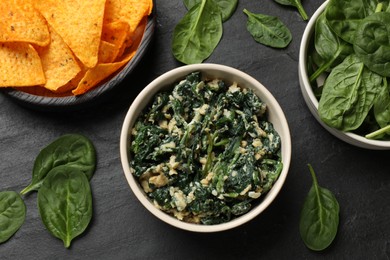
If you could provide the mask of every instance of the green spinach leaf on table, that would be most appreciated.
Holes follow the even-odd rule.
[[[346,58],[343,62],[333,69],[325,82],[319,104],[318,110],[320,117],[327,125],[343,131],[349,131],[357,129],[363,122],[373,105],[376,97],[380,91],[383,80],[381,76],[367,69],[364,64],[356,55],[352,54]]]
[[[41,150],[36,159],[34,164],[31,183],[26,188],[21,191],[22,195],[34,190],[38,190],[48,173],[54,168],[63,165],[71,166],[77,168],[85,174],[90,179],[92,178],[96,165],[96,154],[95,149],[91,141],[84,136],[77,134],[67,134],[60,137]]]
[[[244,8],[243,12],[248,16],[247,25],[247,29],[255,40],[260,43],[271,47],[278,48],[284,48],[288,46],[292,39],[291,31],[283,24],[281,20],[277,17],[261,14],[255,14],[251,12]]]
[[[84,232],[90,222],[92,215],[92,197],[90,185],[86,175],[78,168],[71,166],[59,166],[52,169],[45,179],[38,192],[38,206],[42,221],[52,235],[62,240],[67,249],[70,245],[72,240]]]
[[[369,69],[385,77],[390,77],[390,13],[384,12],[378,12],[366,17],[362,20],[358,29],[356,30],[354,42],[354,51]]]
[[[228,20],[234,13],[236,9],[238,2],[238,0],[213,0],[217,6],[218,6],[222,16],[222,21],[224,22]],[[201,0],[183,0],[184,3],[187,9],[189,10],[194,6],[199,3],[203,1]]]
[[[200,63],[211,55],[222,37],[223,30],[222,23],[222,18],[219,7],[211,0],[203,0],[191,8],[188,12],[176,26],[173,33],[172,50],[174,57],[179,61],[186,64]]]
[[[18,193],[14,191],[2,191],[0,194],[0,244],[6,241],[13,235],[17,232],[24,222],[26,215],[26,207],[24,201]]]
[[[299,0],[273,0],[276,2],[283,5],[291,6],[296,7],[301,16],[303,20],[308,20],[308,16],[305,10],[302,5],[301,1]]]
[[[304,202],[300,216],[299,229],[301,237],[307,247],[312,250],[319,251],[326,249],[333,241],[337,234],[339,223],[339,213],[340,209],[338,201],[332,192],[325,188],[319,186],[315,173],[311,165],[309,164],[309,169],[312,176],[313,182],[312,186]]]

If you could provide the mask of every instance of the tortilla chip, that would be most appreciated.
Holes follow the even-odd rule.
[[[75,95],[79,95],[83,94],[94,87],[99,83],[101,82],[118,70],[128,62],[128,60],[122,60],[124,61],[113,63],[98,64],[95,68],[89,69],[79,83],[78,87],[71,92]]]
[[[51,91],[42,86],[38,86],[28,87],[18,88],[22,91],[35,95],[51,97],[58,97],[73,96],[72,92],[71,91],[77,87],[80,81],[84,76],[87,70],[87,68],[83,67],[79,62],[80,68],[80,72],[73,78],[67,83],[63,86],[59,88],[56,92]]]
[[[104,18],[105,23],[109,23],[114,22],[119,20],[128,22],[130,29],[130,34],[133,34],[141,20],[146,16],[148,16],[151,11],[152,7],[150,6],[152,2],[149,0],[129,0],[125,1],[117,0],[107,0]]]
[[[107,63],[112,62],[119,56],[121,56],[131,40],[130,37],[130,28],[127,22],[121,21],[117,21],[111,23],[105,24],[103,25],[102,40],[112,44],[114,44],[117,49],[117,50],[114,54],[113,52],[114,57],[112,57],[112,60],[107,60],[104,62],[98,61],[102,63]]]
[[[46,21],[42,15],[30,5],[26,3],[22,5],[9,0],[6,1],[2,0],[0,3],[0,42],[22,42],[31,43],[42,46],[46,46],[50,41],[50,36]]]
[[[153,1],[154,0],[149,0],[149,10],[148,15],[150,15],[151,14],[153,10],[153,4],[154,6]]]
[[[0,81],[0,86],[18,87],[22,91],[41,96],[60,97],[74,95],[80,95],[111,78],[133,58],[137,51],[145,30],[149,15],[152,11],[153,5],[153,0],[92,0],[88,1],[68,0],[3,0],[0,4],[0,13],[4,17],[10,15],[12,19],[6,19],[0,22],[0,32],[4,32],[0,37],[0,70],[4,76]],[[31,41],[34,45],[18,42],[17,37],[8,35],[15,27],[18,31],[13,35],[22,36]],[[48,37],[43,41],[39,41],[33,38],[46,30]],[[22,32],[9,21],[21,21],[20,25],[27,26]],[[7,37],[12,39],[12,43],[5,42],[1,44],[1,39]],[[45,30],[39,28],[36,21],[43,21]],[[27,38],[30,29],[35,32],[34,37]],[[23,15],[26,10],[32,11],[30,16]],[[33,25],[32,30],[29,25]]]
[[[101,38],[103,40],[119,46],[121,46],[125,40],[129,33],[130,28],[128,23],[124,21],[117,21],[106,24],[103,25],[103,30]]]
[[[46,81],[42,67],[41,61],[39,56],[35,49],[28,43],[0,43],[0,70],[1,74],[0,81],[0,87],[8,87],[31,86],[36,85],[45,84]]]
[[[132,41],[132,45],[127,48],[123,54],[124,55],[118,56],[117,60],[117,62],[125,60],[129,61],[130,60],[129,57],[133,57],[139,46],[142,40],[144,34],[148,19],[147,17],[144,17],[140,23],[136,30],[132,36],[130,40]]]
[[[85,67],[83,67],[79,73],[72,79],[66,84],[60,88],[57,92],[62,94],[63,93],[69,95],[73,95],[72,90],[74,90],[76,88],[88,69]]]
[[[109,77],[117,71],[133,58],[136,52],[141,41],[146,27],[147,21],[147,16],[140,20],[136,29],[133,33],[130,38],[133,43],[130,48],[128,48],[124,54],[117,62],[111,63],[99,63],[93,68],[88,69],[85,75],[81,80],[76,88],[71,92],[75,95],[80,95],[85,93]],[[110,46],[102,40],[103,45]]]
[[[120,14],[122,5],[122,1],[120,0],[106,0],[104,18],[104,24],[108,24],[116,21],[121,20],[120,17],[121,16]]]
[[[129,32],[134,32],[137,28],[139,24],[142,20],[143,18],[148,16],[151,9],[150,2],[150,1],[129,0],[127,0],[127,4],[122,12],[123,16],[128,19],[130,26],[131,31]]]
[[[115,45],[111,43],[105,41],[101,41],[99,49],[99,63],[110,63],[114,61],[119,51],[118,47]]]
[[[51,38],[51,42],[48,46],[44,47],[37,47],[36,49],[42,61],[42,64],[46,79],[46,83],[44,87],[52,91],[56,92],[63,86],[76,76],[81,70],[77,62],[75,57],[72,52],[63,40],[60,35],[59,36],[51,26],[50,28]]]
[[[128,36],[125,41],[120,48],[115,58],[115,60],[118,60],[119,61],[125,52],[127,48],[133,44],[133,40],[131,36],[132,35],[128,35]]]
[[[105,0],[91,0],[87,1],[71,0],[36,0],[35,5],[49,23],[63,39],[81,62],[87,67],[92,68],[97,64],[99,47],[102,30],[104,12],[105,4]]]

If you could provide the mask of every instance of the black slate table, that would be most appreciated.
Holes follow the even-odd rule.
[[[14,190],[19,191],[29,183],[34,160],[40,149],[61,135],[67,133],[80,133],[90,138],[96,147],[98,159],[97,169],[91,182],[93,193],[94,208],[93,219],[87,231],[80,237],[74,240],[70,249],[65,249],[61,241],[51,236],[41,222],[37,208],[36,192],[24,197],[27,208],[27,216],[24,225],[9,241],[0,245],[0,259],[307,259],[318,258],[341,259],[390,259],[390,151],[370,151],[352,146],[337,139],[320,126],[308,110],[300,91],[297,72],[300,41],[307,22],[303,21],[295,9],[281,6],[270,0],[241,0],[232,19],[223,24],[224,35],[217,48],[206,62],[219,63],[237,68],[253,76],[267,87],[280,103],[287,117],[292,137],[293,151],[292,162],[287,180],[281,192],[271,206],[251,222],[230,231],[211,234],[192,233],[174,228],[155,218],[139,203],[131,191],[123,174],[119,153],[119,141],[121,126],[128,108],[141,89],[158,76],[169,70],[182,65],[173,58],[170,47],[173,29],[186,11],[181,0],[164,1],[158,0],[155,37],[147,54],[136,69],[108,99],[98,105],[68,113],[53,113],[31,110],[18,105],[4,95],[0,95],[0,190]],[[311,185],[311,179],[307,166],[308,162],[312,164],[317,173],[319,183],[334,192],[340,204],[340,222],[339,231],[334,242],[327,250],[318,253],[307,249],[300,238],[298,227],[300,212],[304,199]],[[252,12],[277,16],[292,30],[293,40],[287,49],[280,50],[274,49],[257,44],[245,29],[246,15],[241,11],[245,8]],[[322,4],[322,0],[302,0],[309,16]]]

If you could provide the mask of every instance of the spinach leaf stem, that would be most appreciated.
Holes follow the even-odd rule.
[[[380,135],[384,134],[390,131],[390,125],[388,125],[384,127],[373,132],[366,135],[365,137],[369,139],[376,139],[374,138]]]

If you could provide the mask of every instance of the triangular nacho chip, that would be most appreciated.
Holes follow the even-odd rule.
[[[136,29],[141,20],[146,16],[148,16],[151,11],[152,7],[150,6],[152,2],[149,0],[142,1],[138,0],[129,0],[125,1],[119,0],[107,0],[104,18],[105,23],[110,23],[119,20],[129,22],[130,30],[131,35]]]
[[[125,48],[130,45],[131,38],[130,37],[130,28],[128,23],[123,21],[116,21],[111,23],[105,24],[103,25],[102,40],[115,45],[118,51],[112,54],[116,56],[114,56],[111,61],[106,61],[111,62],[115,60],[115,59],[123,54]],[[100,61],[98,62],[105,63],[107,63],[106,62],[102,62]]]
[[[105,2],[107,0],[90,0],[86,1],[72,0],[35,0],[36,6],[50,24],[63,39],[82,63],[89,68],[94,67],[98,61],[98,52],[102,30]]]
[[[94,87],[99,83],[103,81],[110,76],[115,72],[118,70],[128,62],[128,60],[124,60],[124,61],[113,63],[99,64],[95,67],[91,69],[89,69],[79,83],[78,87],[71,92],[75,95],[79,95],[83,94]]]
[[[36,49],[42,61],[42,64],[46,79],[46,83],[44,87],[52,91],[56,92],[63,86],[76,76],[81,70],[77,62],[75,57],[72,52],[63,40],[60,35],[57,34],[54,29],[50,27],[51,38],[51,42],[48,46],[42,47],[37,47]]]
[[[0,3],[0,42],[22,42],[31,43],[42,46],[49,44],[50,38],[46,20],[44,18],[37,10],[27,3],[18,3],[21,1],[3,0]]]
[[[145,17],[145,18],[141,20],[137,28],[133,34],[132,34],[130,39],[129,39],[132,43],[131,45],[126,48],[122,54],[118,55],[118,57],[115,62],[126,60],[130,61],[129,57],[133,57],[139,46],[142,40],[145,30],[147,23],[147,17]]]
[[[36,85],[45,84],[46,81],[42,67],[40,58],[37,52],[30,44],[26,43],[0,43],[0,70],[1,74],[0,81],[0,87],[7,87],[32,86]]]
[[[99,63],[109,63],[113,62],[119,51],[118,46],[117,46],[113,44],[102,40],[100,44],[99,51]]]

